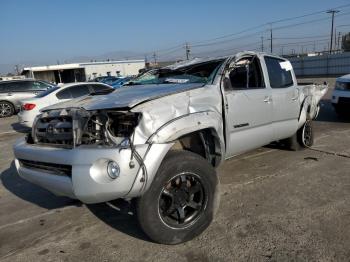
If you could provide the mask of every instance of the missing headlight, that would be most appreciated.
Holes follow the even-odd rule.
[[[141,114],[139,113],[127,112],[110,112],[108,113],[109,121],[109,126],[108,128],[115,137],[130,137],[134,131],[139,122],[141,118]]]

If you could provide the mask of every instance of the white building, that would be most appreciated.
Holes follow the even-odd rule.
[[[31,67],[27,67],[23,69],[22,74],[29,78],[39,79],[44,80],[49,82],[62,83],[76,82],[87,81],[99,76],[124,76],[137,75],[140,69],[143,69],[145,66],[145,60],[126,60],[124,61],[113,61],[95,62],[81,63],[63,64]]]
[[[20,79],[24,79],[26,77],[23,75],[18,75],[14,76],[0,76],[0,81],[16,80]]]

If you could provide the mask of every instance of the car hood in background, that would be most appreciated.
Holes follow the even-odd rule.
[[[336,80],[340,82],[350,82],[350,74],[346,75],[345,75],[338,78]]]
[[[54,109],[66,108],[73,107],[79,107],[83,108],[87,110],[92,110],[112,108],[131,108],[141,103],[165,96],[198,88],[205,86],[203,83],[191,83],[189,84],[170,84],[148,85],[144,85],[126,86],[118,89],[108,95],[104,95],[86,96],[82,98],[72,100],[47,107],[42,110],[43,111]]]

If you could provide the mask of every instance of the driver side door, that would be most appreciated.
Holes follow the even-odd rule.
[[[272,139],[271,124],[272,126],[272,104],[271,89],[265,85],[262,68],[260,63],[260,59],[256,56],[249,56],[240,59],[230,64],[229,68],[225,71],[224,84],[225,93],[224,93],[226,117],[226,133],[227,141],[226,158],[234,156],[248,151],[270,143]]]

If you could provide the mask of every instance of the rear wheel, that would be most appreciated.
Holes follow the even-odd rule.
[[[288,138],[283,141],[287,148],[288,148],[293,151],[296,151],[304,149],[312,146],[314,142],[314,133],[312,120],[307,120],[304,124],[292,137]]]
[[[15,111],[13,106],[10,102],[4,101],[0,101],[0,118],[5,117],[9,117],[13,115]]]
[[[219,202],[219,182],[214,169],[205,159],[198,155],[187,151],[170,151],[162,163],[148,191],[138,200],[137,211],[139,222],[145,233],[155,242],[166,244],[178,244],[192,239],[204,231],[212,221]]]

